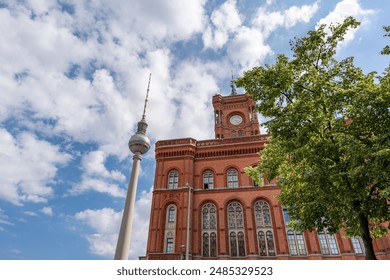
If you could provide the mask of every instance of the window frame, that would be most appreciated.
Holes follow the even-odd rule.
[[[226,208],[228,220],[228,231],[229,251],[230,257],[246,257],[246,248],[245,227],[243,207],[241,203],[237,201],[231,201]]]
[[[168,182],[167,189],[177,189],[178,187],[179,176],[179,172],[176,170],[171,170],[168,174]]]
[[[218,253],[217,224],[217,210],[216,205],[210,202],[203,205],[202,210],[202,218],[201,222],[202,228],[201,234],[202,246],[202,257],[217,257]]]
[[[208,169],[203,172],[203,177],[202,175],[203,181],[203,189],[205,190],[210,189],[214,189],[214,173],[210,170]],[[207,184],[207,188],[206,186]]]
[[[264,257],[271,257],[276,256],[276,245],[272,221],[272,217],[271,208],[269,204],[266,200],[262,199],[257,199],[253,205],[253,212],[256,229],[256,236],[259,253],[259,256]]]
[[[338,256],[340,255],[340,251],[338,245],[337,238],[336,240],[336,235],[330,235],[327,229],[323,229],[322,231],[318,231],[317,233],[318,241],[320,246],[321,254],[325,256]]]
[[[230,168],[226,171],[227,187],[232,189],[240,187],[239,186],[238,180],[239,182],[238,176],[238,172],[236,168]],[[235,174],[232,174],[233,173]]]

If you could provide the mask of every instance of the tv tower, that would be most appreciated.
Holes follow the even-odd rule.
[[[142,154],[146,153],[150,147],[150,141],[146,135],[147,124],[145,119],[146,117],[146,107],[148,99],[151,78],[151,74],[150,74],[144,106],[142,118],[138,123],[138,128],[136,134],[131,137],[128,144],[130,150],[133,154],[133,163],[128,188],[123,215],[114,258],[116,260],[127,260],[129,252],[132,229],[133,216],[139,172],[140,162],[142,158]]]

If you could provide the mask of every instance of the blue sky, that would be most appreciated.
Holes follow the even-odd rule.
[[[213,138],[213,114],[211,98],[216,93],[228,94],[232,70],[235,77],[254,66],[274,63],[277,53],[291,54],[288,41],[295,36],[302,36],[322,23],[339,22],[351,15],[363,23],[358,29],[350,33],[339,49],[338,57],[354,56],[356,65],[362,67],[365,72],[376,71],[380,73],[389,65],[389,59],[378,54],[388,42],[383,36],[382,25],[389,25],[390,2],[377,0],[320,0],[316,1],[246,0],[121,0],[113,1],[91,0],[16,0],[0,1],[0,259],[112,259],[115,247],[131,165],[131,157],[127,143],[141,117],[149,72],[152,77],[147,113],[148,135],[153,145],[157,140],[186,137],[201,139]],[[130,258],[134,259],[145,254],[148,223],[155,164],[153,146],[141,161],[141,172],[139,181]]]

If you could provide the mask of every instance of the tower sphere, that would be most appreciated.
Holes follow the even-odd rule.
[[[129,148],[132,153],[138,153],[143,154],[147,152],[151,146],[150,141],[144,134],[137,133],[131,137],[128,144]]]

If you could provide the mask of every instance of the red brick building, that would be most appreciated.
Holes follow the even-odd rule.
[[[364,259],[364,248],[360,238],[344,238],[341,234],[331,235],[326,232],[293,232],[286,227],[289,217],[275,197],[281,191],[275,182],[264,181],[264,187],[258,187],[256,183],[244,173],[244,168],[256,165],[259,158],[258,154],[267,142],[268,136],[260,134],[259,123],[255,111],[255,103],[249,95],[238,94],[232,86],[232,94],[228,96],[215,95],[212,100],[215,114],[215,139],[201,141],[190,138],[157,141],[155,150],[156,164],[155,180],[151,210],[146,259],[222,259]],[[390,238],[388,236],[374,240],[374,248],[378,259],[390,259]]]

